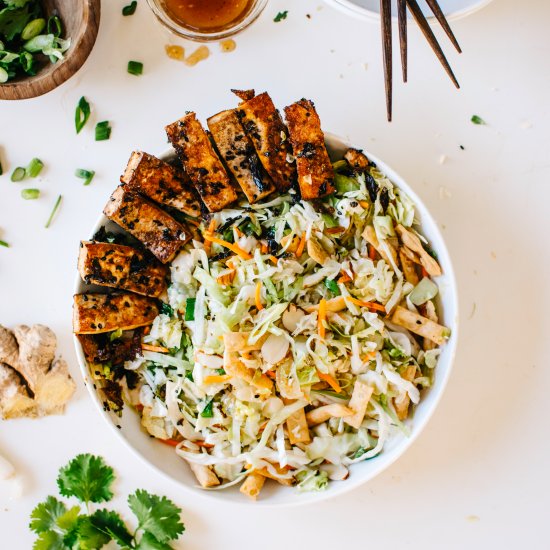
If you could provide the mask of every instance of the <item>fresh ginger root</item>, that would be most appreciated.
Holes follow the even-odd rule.
[[[0,325],[0,416],[5,419],[21,417],[38,417],[53,414],[63,413],[65,404],[75,391],[75,384],[69,374],[67,364],[63,359],[55,357],[57,343],[55,334],[46,326],[37,324],[30,327],[21,324],[12,331]]]

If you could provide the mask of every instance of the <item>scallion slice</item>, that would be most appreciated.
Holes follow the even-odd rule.
[[[336,295],[340,295],[340,291],[339,287],[337,283],[334,279],[325,279],[324,283],[327,289],[331,292]]]
[[[11,176],[11,181],[14,182],[19,182],[23,180],[26,176],[26,172],[25,168],[21,167],[16,167],[12,173]]]
[[[43,162],[39,159],[37,158],[33,158],[29,164],[26,169],[26,175],[30,177],[34,178],[38,176],[42,170],[44,166]]]
[[[0,240],[0,246],[4,247],[9,248],[10,246],[6,241]]]
[[[194,321],[195,319],[195,305],[196,299],[194,298],[187,298],[186,300],[185,313],[184,320],[187,321]]]
[[[90,105],[84,96],[82,96],[79,101],[75,113],[75,127],[78,135],[88,120],[91,112]]]
[[[83,186],[84,185],[86,186],[90,184],[92,180],[95,175],[95,171],[91,171],[79,168],[75,171],[75,176],[84,180]]]
[[[143,64],[142,62],[134,61],[129,61],[127,67],[127,72],[130,74],[137,76],[142,75],[143,71]]]
[[[55,203],[52,211],[46,223],[45,228],[49,228],[55,216],[55,215],[59,208],[61,204],[62,200],[62,195],[59,195]]]
[[[96,124],[95,130],[95,141],[109,140],[111,133],[111,128],[108,121],[103,121]]]
[[[48,34],[52,34],[56,37],[60,36],[62,31],[62,27],[60,18],[54,15],[49,17],[47,24],[47,32]]]
[[[128,5],[123,7],[122,10],[122,15],[125,16],[130,16],[134,14],[136,10],[137,6],[137,2],[138,1],[134,0]]]
[[[40,194],[40,190],[35,188],[30,188],[28,189],[24,189],[21,191],[21,195],[23,199],[28,200],[33,200],[39,198]]]

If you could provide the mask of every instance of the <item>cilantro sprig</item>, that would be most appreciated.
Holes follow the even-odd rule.
[[[128,497],[128,506],[137,519],[135,528],[130,529],[118,512],[104,508],[91,510],[92,505],[110,501],[113,496],[112,485],[115,479],[114,470],[100,457],[81,453],[60,470],[57,480],[59,491],[62,496],[76,498],[80,504],[70,507],[53,496],[48,496],[45,501],[37,505],[31,513],[30,529],[38,535],[32,550],[49,550],[53,548],[64,550],[98,550],[113,540],[122,549],[146,550],[151,549],[171,549],[170,541],[177,539],[184,531],[184,526],[180,519],[181,510],[167,498],[153,495],[142,489],[138,489]]]

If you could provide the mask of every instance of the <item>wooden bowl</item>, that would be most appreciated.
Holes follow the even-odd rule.
[[[64,37],[71,37],[71,46],[67,51],[63,60],[54,64],[48,62],[35,76],[19,77],[5,84],[0,85],[0,100],[13,100],[26,99],[39,96],[52,90],[64,82],[77,72],[84,63],[91,51],[97,36],[99,25],[101,0],[44,0],[46,13],[50,14],[56,9],[64,27]]]

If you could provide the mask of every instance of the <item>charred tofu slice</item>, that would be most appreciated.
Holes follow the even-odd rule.
[[[285,114],[298,172],[298,182],[303,200],[311,200],[332,193],[334,189],[334,173],[324,141],[324,135],[321,129],[320,121],[313,103],[307,99],[303,99],[285,108]]]
[[[172,144],[195,188],[198,192],[202,200],[210,212],[216,212],[226,207],[237,199],[237,194],[223,165],[212,145],[207,134],[201,124],[196,118],[196,114],[191,112],[184,117],[166,127],[166,132],[169,140]]]
[[[188,176],[185,172],[147,153],[135,151],[131,156],[126,169],[121,178],[121,182],[125,183],[130,190],[148,197],[154,201],[174,208],[192,217],[201,217],[201,204]]]
[[[78,263],[78,269],[84,283],[117,288],[152,297],[158,297],[166,288],[166,282],[167,268],[151,256],[128,246],[106,243],[81,241]]]
[[[246,135],[237,115],[234,110],[225,110],[211,117],[207,121],[209,129],[217,147],[226,164],[243,191],[250,203],[256,202],[274,191],[273,183],[260,162],[250,138]]]
[[[296,181],[296,166],[290,162],[292,151],[287,135],[287,130],[280,115],[268,93],[263,93],[240,104],[237,111],[243,127],[251,140],[264,167],[279,191],[284,192]]]
[[[152,324],[159,311],[156,301],[150,298],[130,293],[119,293],[115,294],[78,294],[74,296],[73,311],[73,331],[77,334],[94,334],[119,330],[129,330]]]
[[[145,244],[155,257],[163,263],[167,263],[171,261],[184,243],[190,238],[190,233],[177,221],[154,204],[138,195],[129,191],[124,184],[114,191],[104,209],[105,215]]]
[[[345,159],[355,171],[362,172],[366,171],[369,167],[370,163],[369,159],[364,154],[360,149],[349,148],[346,152],[344,156]]]

